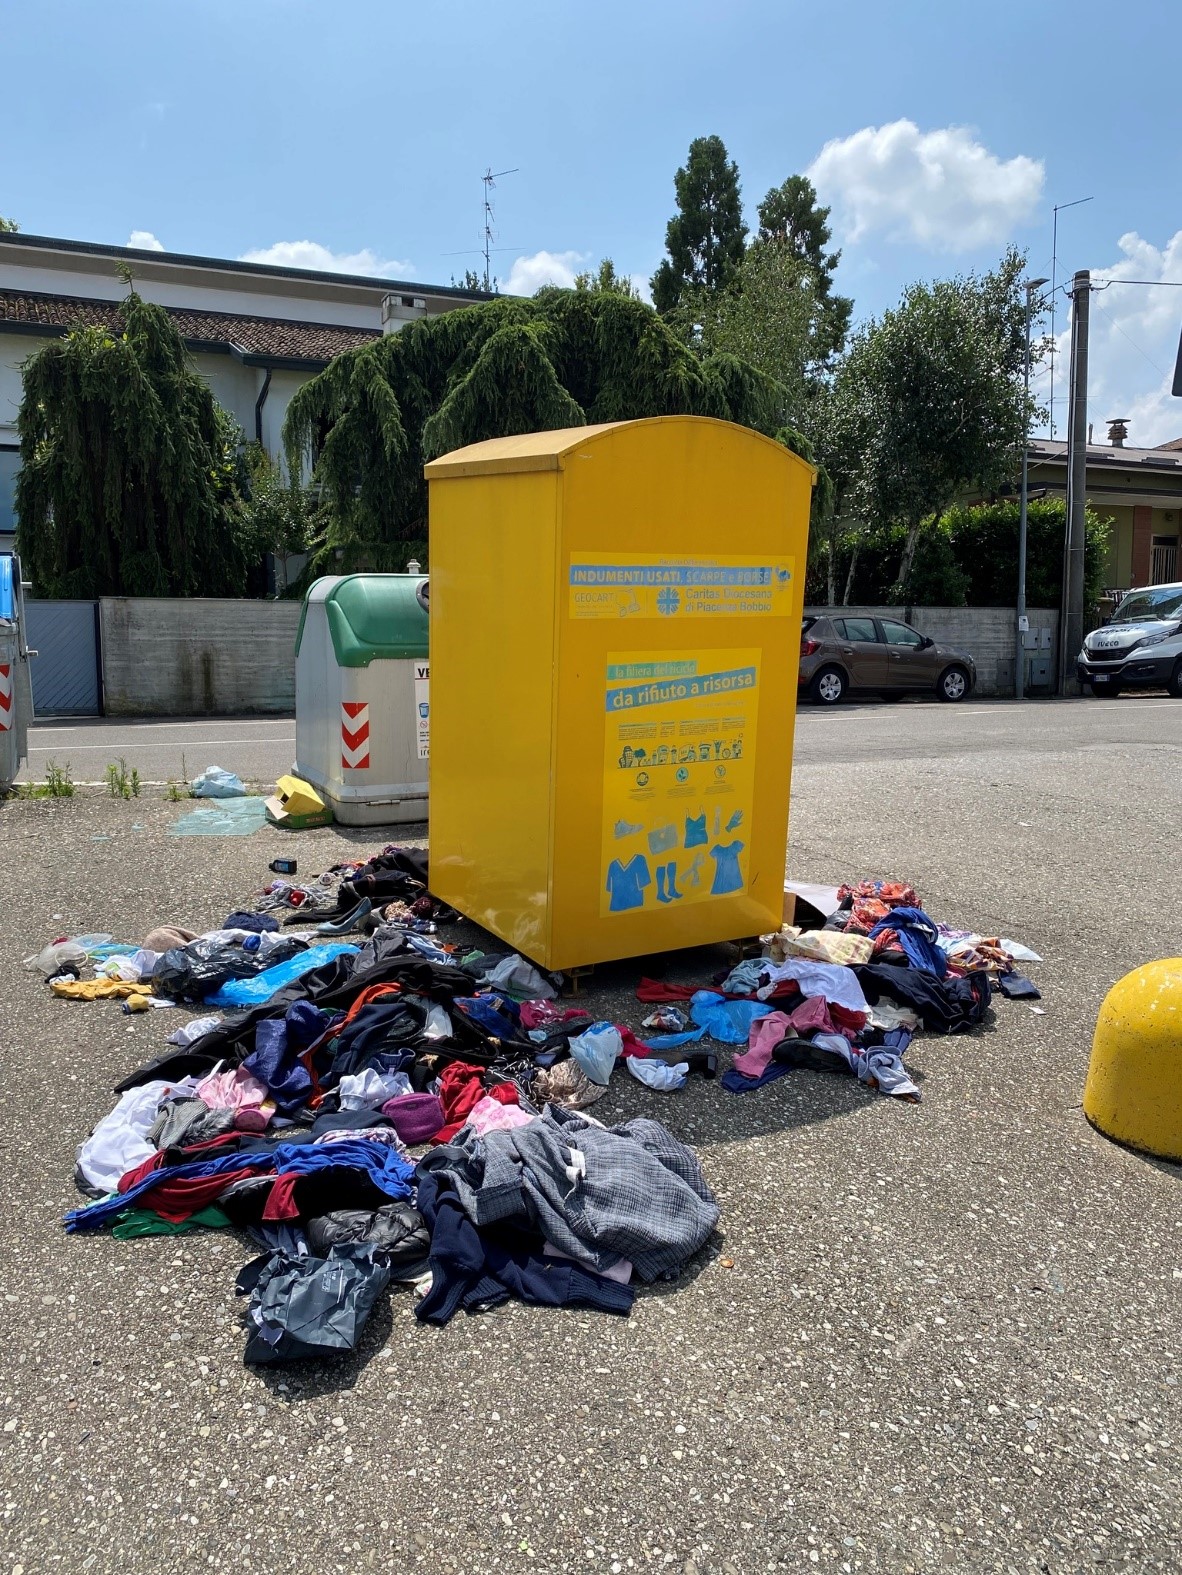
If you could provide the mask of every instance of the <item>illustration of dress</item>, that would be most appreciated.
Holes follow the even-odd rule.
[[[717,844],[710,849],[710,855],[715,861],[715,871],[710,895],[724,895],[742,889],[744,882],[739,866],[739,857],[746,844],[737,840],[725,845]]]

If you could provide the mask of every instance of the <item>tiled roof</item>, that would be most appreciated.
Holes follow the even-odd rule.
[[[190,309],[169,306],[165,308],[191,349],[227,351],[232,347],[251,358],[322,365],[344,350],[357,348],[381,336],[377,330]],[[23,291],[0,290],[0,324],[11,328],[26,324],[36,331],[64,331],[82,325],[97,326],[117,333],[121,328],[117,302]]]
[[[1182,437],[1157,445],[1157,448],[1164,450],[1171,451],[1182,450]]]

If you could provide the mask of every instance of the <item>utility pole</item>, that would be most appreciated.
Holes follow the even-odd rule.
[[[1025,698],[1025,634],[1028,628],[1026,601],[1027,545],[1028,525],[1028,470],[1029,418],[1024,416],[1024,435],[1022,459],[1020,502],[1018,582],[1015,637],[1015,696],[1018,700]],[[1030,381],[1032,301],[1033,293],[1048,282],[1046,278],[1025,281],[1026,307],[1025,320],[1024,395],[1028,406]]]
[[[1059,693],[1064,696],[1075,692],[1074,662],[1083,640],[1083,608],[1087,440],[1087,392],[1090,292],[1090,271],[1083,270],[1075,272],[1070,291],[1073,299],[1069,407],[1067,516],[1064,559],[1062,609],[1061,613]]]
[[[1053,246],[1051,292],[1051,333],[1050,367],[1049,436],[1053,441],[1055,434],[1055,407],[1054,392],[1057,345],[1055,337],[1055,323],[1057,299],[1057,239],[1058,215],[1060,211],[1093,201],[1091,196],[1065,204],[1056,204],[1053,209]]]

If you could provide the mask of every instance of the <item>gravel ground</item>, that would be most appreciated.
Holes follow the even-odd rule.
[[[187,805],[90,797],[0,807],[5,883],[0,932],[10,985],[0,1006],[0,1103],[7,1174],[0,1300],[0,1575],[63,1571],[490,1569],[844,1570],[1182,1568],[1178,1482],[1182,1175],[1104,1141],[1079,1112],[1094,1014],[1110,982],[1141,960],[1177,952],[1178,707],[1096,708],[1080,747],[1081,707],[1040,707],[1037,730],[992,725],[974,746],[963,716],[950,747],[935,707],[845,714],[832,760],[815,743],[795,771],[791,873],[805,879],[906,876],[935,915],[1026,940],[1043,953],[1044,1016],[1002,1001],[989,1028],[970,1039],[918,1039],[908,1065],[924,1088],[921,1106],[896,1104],[847,1081],[802,1072],[743,1098],[701,1082],[665,1097],[620,1078],[596,1114],[657,1113],[698,1149],[723,1208],[719,1235],[678,1283],[643,1290],[629,1320],[512,1307],[430,1331],[414,1324],[408,1292],[395,1292],[352,1358],[317,1367],[248,1372],[232,1279],[252,1250],[231,1232],[129,1242],[65,1236],[75,1144],[112,1103],[112,1083],[158,1050],[168,1013],[128,1019],[112,1004],[58,1003],[18,961],[55,933],[108,929],[136,939],[160,921],[212,926],[262,882],[270,857],[295,851],[307,870],[380,845],[381,835],[331,831],[210,840],[166,835]],[[598,972],[584,998],[594,1011],[639,1024],[632,968]],[[702,977],[720,964],[720,952],[675,960],[673,977]]]

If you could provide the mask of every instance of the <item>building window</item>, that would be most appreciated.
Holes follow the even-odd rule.
[[[16,477],[19,469],[19,449],[14,446],[0,445],[0,549],[11,549],[11,536],[15,529],[15,513],[14,509]]]
[[[1152,542],[1150,585],[1172,584],[1178,577],[1178,537],[1154,536]]]

